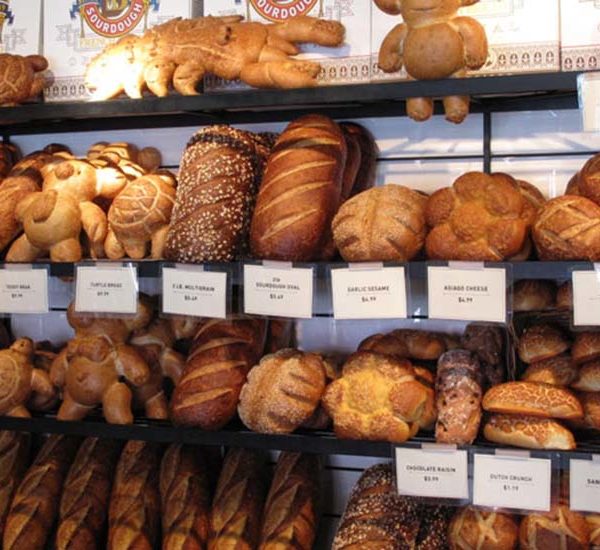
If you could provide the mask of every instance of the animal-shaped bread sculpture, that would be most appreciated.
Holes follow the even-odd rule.
[[[402,15],[404,22],[395,26],[387,35],[380,47],[378,64],[383,71],[389,73],[399,72],[404,65],[410,79],[426,80],[464,77],[467,69],[480,69],[488,57],[488,46],[485,30],[474,18],[457,15],[459,8],[477,3],[480,0],[374,0],[375,4],[384,12],[393,15]],[[455,123],[461,123],[469,112],[469,96],[448,96],[443,99],[446,119]],[[407,99],[407,114],[415,120],[422,121],[429,119],[433,113],[433,99],[420,97]]]
[[[151,371],[143,357],[127,342],[133,330],[141,330],[149,324],[152,318],[152,309],[145,300],[139,300],[137,312],[134,316],[125,318],[108,318],[76,313],[73,304],[68,307],[67,318],[70,324],[75,330],[75,336],[53,362],[50,373],[51,380],[57,387],[62,388],[63,400],[57,418],[67,420],[80,420],[98,405],[102,405],[105,419],[110,423],[129,424],[133,422],[133,416],[131,410],[132,394],[131,387],[139,388],[148,383],[151,377]]]
[[[43,91],[45,80],[42,72],[46,70],[48,66],[48,62],[43,56],[37,55],[23,56],[4,53],[0,55],[0,106],[12,106],[34,98]]]
[[[241,16],[225,17],[201,17],[187,20],[175,19],[149,29],[141,37],[127,36],[108,46],[88,65],[86,72],[86,85],[92,92],[93,99],[102,100],[113,98],[124,92],[131,98],[140,98],[145,87],[156,96],[167,96],[171,83],[177,92],[183,95],[196,95],[196,87],[206,73],[228,80],[239,79],[252,86],[270,88],[295,88],[315,85],[317,76],[321,68],[317,62],[293,59],[299,52],[296,43],[313,43],[323,46],[336,47],[343,42],[345,30],[341,23],[305,16],[293,17],[281,23],[269,24],[242,21]]]
[[[0,415],[26,417],[31,416],[25,405],[33,392],[50,400],[56,393],[47,373],[40,369],[34,368],[33,360],[34,348],[33,342],[27,338],[19,338],[8,348],[0,351]]]

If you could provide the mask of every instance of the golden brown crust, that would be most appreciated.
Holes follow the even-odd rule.
[[[398,358],[407,358],[426,361],[436,360],[447,350],[447,344],[444,336],[432,332],[415,330],[399,329],[386,334],[378,334],[370,336],[361,342],[358,348],[359,351],[370,351],[378,353],[396,356]]]
[[[572,388],[584,392],[600,392],[600,360],[596,359],[596,360],[583,364],[579,370],[579,375],[576,381],[571,384]]]
[[[581,195],[588,198],[598,204],[600,204],[600,153],[597,153],[586,162],[579,172],[578,181],[578,190]]]
[[[545,197],[537,187],[526,181],[518,179],[516,180],[520,191],[525,200],[523,212],[523,216],[529,228],[532,226],[539,210],[546,201]]]
[[[592,545],[592,549],[595,550],[600,544],[600,514],[590,514],[586,516],[586,520],[590,533],[590,544]]]
[[[512,516],[503,513],[480,510],[470,506],[458,510],[451,521],[449,529],[450,547],[453,550],[511,550],[517,546],[519,529],[515,520]]]
[[[600,430],[600,392],[578,392],[577,395],[583,407],[584,415],[581,423],[584,427],[592,429]]]
[[[570,344],[561,330],[557,327],[545,324],[531,326],[525,329],[519,340],[518,347],[518,353],[521,360],[526,363],[531,363],[544,360],[559,355],[567,350]]]
[[[361,162],[350,195],[353,196],[361,192],[371,188],[375,185],[377,164],[377,159],[379,151],[374,138],[370,131],[363,126],[354,122],[343,122],[341,125],[345,132],[356,137],[359,142]]]
[[[508,382],[492,388],[483,396],[483,409],[489,412],[508,414],[519,414],[535,416],[545,418],[575,419],[583,417],[583,409],[577,397],[571,392],[563,388],[540,383],[522,382]]]
[[[589,527],[583,515],[569,510],[568,506],[562,504],[553,506],[549,513],[531,514],[523,519],[520,526],[519,539],[521,550],[538,550],[552,548],[565,548],[571,550],[584,550],[589,548]]]
[[[551,281],[546,280],[524,279],[516,282],[513,286],[513,311],[530,311],[551,309],[554,305],[556,290],[555,284]]]
[[[569,354],[563,354],[530,364],[521,377],[522,381],[536,382],[560,386],[569,386],[578,378],[578,369]]]
[[[573,307],[573,299],[572,282],[569,280],[561,285],[557,290],[556,299],[556,309],[562,309],[571,310]]]
[[[0,541],[3,536],[6,522],[12,500],[23,477],[29,464],[30,442],[30,438],[29,434],[19,432],[1,431],[0,434]]]
[[[575,340],[571,349],[571,354],[574,361],[578,365],[592,361],[600,358],[600,332],[581,332],[576,333]]]

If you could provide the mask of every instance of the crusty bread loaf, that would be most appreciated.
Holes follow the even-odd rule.
[[[579,392],[577,395],[581,403],[584,413],[583,418],[581,422],[581,426],[586,428],[600,430],[600,392]]]
[[[362,161],[361,155],[362,155],[358,136],[348,130],[344,124],[340,124],[340,128],[342,129],[346,145],[347,153],[342,179],[341,203],[346,201],[350,196],[354,187]]]
[[[525,381],[542,383],[560,386],[569,386],[577,379],[579,371],[572,359],[569,355],[564,354],[530,364],[520,378]]]
[[[160,532],[160,508],[159,477],[160,447],[155,443],[140,441],[128,441],[121,454],[117,466],[110,499],[108,541],[106,550],[153,550]]]
[[[12,501],[3,536],[3,550],[43,550],[48,540],[58,512],[62,486],[70,465],[75,455],[79,444],[79,440],[59,435],[51,435],[46,441],[38,453],[33,463],[27,471]]]
[[[360,164],[350,195],[352,196],[371,188],[375,185],[377,162],[379,151],[373,135],[363,126],[354,122],[342,122],[341,125],[346,135],[350,134],[357,139],[360,149]]]
[[[469,506],[458,510],[452,519],[449,530],[450,550],[511,550],[516,548],[519,533],[517,521],[510,515],[497,512],[480,510],[474,507]]]
[[[596,204],[600,204],[600,152],[588,159],[579,172],[577,186],[579,193],[583,196],[595,202]]]
[[[406,358],[425,361],[436,360],[447,350],[447,344],[443,336],[432,332],[415,330],[399,329],[386,334],[376,334],[369,337],[362,341],[357,349],[360,351],[370,351],[383,354],[396,356],[398,358]]]
[[[265,505],[259,550],[277,550],[284,548],[299,550],[312,550],[319,520],[320,474],[320,461],[318,455],[282,452],[279,456]]]
[[[481,417],[482,381],[481,370],[479,361],[475,355],[469,351],[457,349],[446,352],[439,359],[437,368],[436,391],[437,418],[435,432],[436,442],[450,444],[471,444],[478,434]]]
[[[211,320],[201,325],[196,334],[182,375],[173,393],[171,404],[171,417],[175,423],[199,427],[208,430],[218,429],[225,425],[235,414],[241,389],[246,381],[247,373],[258,361],[264,345],[266,326],[265,320],[242,318],[226,320]]]
[[[208,539],[209,519],[211,498],[209,477],[214,473],[208,471],[206,464],[198,448],[179,444],[172,444],[166,450],[161,461],[160,478],[161,509],[162,523],[162,550],[205,550]]]
[[[87,438],[81,445],[65,480],[60,504],[59,521],[55,543],[57,550],[92,550],[97,548],[107,516],[113,474],[118,459],[121,446],[118,441],[105,439]]]
[[[587,198],[579,196],[566,195],[549,200],[540,210],[533,226],[532,233],[539,259],[560,261],[567,260],[582,260],[597,261],[600,257],[600,206]]]
[[[574,450],[576,446],[575,438],[569,430],[553,419],[518,415],[498,415],[490,416],[484,427],[484,435],[486,439],[498,444],[531,449]]]
[[[252,213],[268,150],[263,144],[258,142],[251,133],[225,126],[211,126],[198,131],[188,143],[182,157],[179,173],[179,183],[164,252],[166,259],[185,262],[230,261],[244,254],[247,249],[247,238]]]
[[[219,478],[212,506],[210,517],[210,534],[208,546],[208,550],[252,550],[258,548],[261,526],[261,519],[266,491],[265,483],[263,478],[265,462],[263,456],[255,452],[244,449],[232,448],[227,452]]]
[[[561,354],[569,348],[570,343],[562,331],[557,327],[548,324],[532,325],[525,329],[519,340],[518,347],[518,353],[521,360],[526,363],[532,363],[544,360]]]
[[[599,359],[600,359],[600,332],[577,332],[571,350],[571,355],[574,362],[578,365]]]
[[[571,550],[585,550],[589,548],[590,533],[588,524],[582,514],[571,511],[566,504],[555,504],[548,513],[535,513],[525,516],[521,522],[519,534],[520,550],[547,550],[551,548]]]
[[[1,431],[0,434],[0,541],[2,539],[10,506],[16,491],[26,470],[29,463],[30,443],[30,438],[29,434],[19,432]]]
[[[516,282],[513,286],[513,311],[527,311],[544,310],[552,308],[554,305],[556,291],[556,287],[553,281],[532,279],[524,279]]]
[[[586,519],[590,533],[590,543],[592,550],[597,550],[600,545],[600,514],[587,514]]]
[[[504,350],[505,334],[499,326],[474,323],[470,323],[466,328],[461,337],[460,342],[461,347],[471,352],[479,359],[481,374],[481,382],[483,390],[506,381],[506,356]]]
[[[284,261],[310,261],[320,257],[328,240],[330,224],[340,204],[342,188],[342,178],[347,155],[346,146],[342,131],[334,121],[322,115],[306,115],[289,124],[277,141],[268,160],[252,220],[250,235],[251,251],[256,257]]]
[[[343,259],[349,262],[372,261],[408,261],[415,257],[424,245],[426,233],[425,216],[426,197],[404,186],[390,184],[368,190],[353,197],[341,206],[332,222],[334,241]]]
[[[522,216],[525,221],[530,228],[534,222],[538,212],[546,201],[545,197],[537,187],[526,181],[518,179],[516,180],[519,189],[525,201]]]
[[[325,388],[325,367],[322,359],[319,355],[291,349],[285,349],[262,358],[259,364],[251,369],[246,383],[241,390],[238,411],[240,418],[249,429],[262,433],[290,433],[310,418],[318,406]]]
[[[583,414],[582,406],[576,396],[571,392],[561,387],[531,382],[508,382],[494,387],[487,391],[483,399],[483,409],[490,412],[509,414],[519,414],[535,416],[546,418],[573,419],[581,418]]]
[[[600,360],[596,359],[596,360],[583,364],[580,368],[578,378],[570,385],[575,389],[584,392],[600,392]]]
[[[572,282],[569,280],[561,285],[557,290],[556,299],[556,303],[555,305],[557,309],[561,309],[570,310],[573,308],[573,295]]]

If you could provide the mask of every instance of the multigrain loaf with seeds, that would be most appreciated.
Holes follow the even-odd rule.
[[[261,136],[226,126],[220,125],[205,128],[197,132],[188,143],[182,158],[178,177],[179,181],[164,252],[166,259],[183,262],[230,261],[243,255],[247,248],[247,237],[256,196],[269,150],[270,136]]]

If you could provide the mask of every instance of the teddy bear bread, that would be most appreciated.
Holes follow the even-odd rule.
[[[48,62],[43,56],[37,55],[33,55],[25,56],[2,53],[0,56],[0,106],[12,106],[34,98],[43,90],[45,82],[42,72],[48,68]]]
[[[405,67],[410,79],[426,80],[465,77],[467,69],[480,69],[484,64],[488,55],[488,45],[484,28],[474,18],[458,15],[458,10],[462,7],[476,4],[479,0],[443,0],[433,3],[429,0],[373,0],[382,11],[391,15],[402,15],[404,22],[397,25],[388,33],[380,47],[378,63],[383,72],[392,73],[397,72]],[[469,96],[447,96],[443,100],[446,119],[455,123],[461,123],[469,112]],[[433,98],[421,98],[407,99],[407,114],[416,121],[428,120],[433,113]]]

